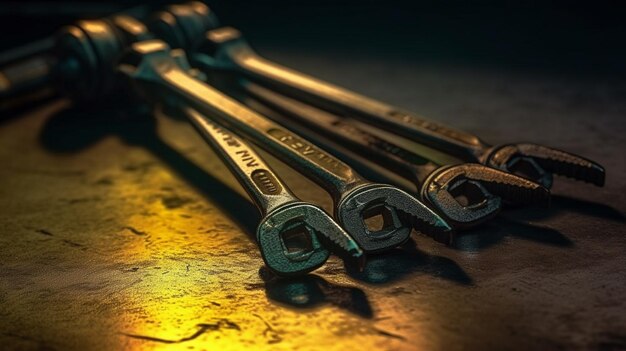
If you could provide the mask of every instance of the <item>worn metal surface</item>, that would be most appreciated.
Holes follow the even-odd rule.
[[[626,185],[623,152],[625,145],[623,83],[599,78],[571,78],[448,66],[419,66],[390,58],[383,62],[336,53],[329,56],[273,50],[271,58],[346,86],[502,142],[513,137],[556,145],[585,155],[606,165],[608,176],[606,188],[594,188],[567,180],[555,184],[551,210],[508,209],[502,217],[459,238],[458,248],[447,248],[419,235],[406,247],[371,259],[363,275],[347,277],[339,260],[331,259],[323,269],[294,283],[265,282],[259,272],[262,260],[252,238],[259,216],[229,173],[188,124],[159,118],[157,135],[148,120],[130,123],[113,119],[106,110],[99,114],[62,112],[62,102],[0,124],[0,345],[7,349],[98,350],[105,349],[192,350],[283,349],[481,350],[490,349],[623,349],[626,345],[626,294],[624,221]],[[264,154],[302,200],[320,202],[329,211],[332,202],[326,193],[282,164]],[[390,77],[399,77],[394,90],[384,83]],[[525,128],[541,121],[543,128]],[[186,163],[180,153],[197,165]]]

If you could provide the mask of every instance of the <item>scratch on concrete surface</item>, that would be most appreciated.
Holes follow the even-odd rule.
[[[53,236],[53,234],[49,231],[45,229],[39,229],[37,230],[36,231],[36,232],[41,234],[49,236]]]
[[[406,341],[406,338],[403,336],[391,333],[380,329],[374,328],[374,331],[380,335],[384,336],[401,340]]]
[[[143,236],[147,235],[147,232],[143,231],[141,231],[131,226],[126,226],[122,228],[126,230],[127,230],[134,234],[139,236]]]
[[[269,344],[273,344],[281,342],[283,340],[281,335],[272,327],[270,323],[265,320],[264,318],[259,315],[255,313],[251,314],[258,318],[265,324],[266,328],[263,332],[263,336],[267,337],[269,338],[268,343]]]
[[[209,331],[217,331],[223,329],[231,329],[240,331],[241,329],[237,324],[227,319],[220,319],[217,323],[211,324],[202,323],[197,325],[198,329],[196,332],[189,336],[176,340],[172,340],[164,339],[156,337],[141,335],[123,333],[123,335],[133,338],[169,344],[181,343],[196,339],[200,336]]]

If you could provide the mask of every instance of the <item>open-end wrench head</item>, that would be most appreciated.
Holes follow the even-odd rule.
[[[412,196],[405,192],[393,186],[377,184],[369,184],[357,188],[346,194],[341,200],[336,208],[336,217],[340,223],[365,252],[376,252],[390,249],[404,243],[410,236],[413,227],[434,237],[443,237],[447,238],[452,236],[452,229],[442,218]],[[370,228],[367,221],[377,217],[381,223],[375,228]]]
[[[303,274],[317,269],[326,262],[331,252],[323,246],[321,236],[334,231],[341,232],[342,230],[321,208],[305,203],[294,203],[281,207],[270,213],[262,220],[257,229],[257,238],[263,259],[267,266],[275,273],[282,276],[291,276]]]
[[[421,192],[421,197],[448,221],[454,228],[467,228],[483,222],[493,217],[500,211],[502,203],[501,198],[490,193],[481,182],[471,178],[468,174],[470,170],[467,164],[443,167],[434,172],[422,183]],[[481,165],[476,165],[484,168],[490,169]]]
[[[508,144],[492,148],[492,151],[487,154],[483,163],[489,166],[524,177],[542,185],[547,188],[551,188],[554,174],[560,175],[587,182],[600,186],[604,186],[605,176],[605,171],[603,167],[596,163],[580,156],[556,149],[540,145],[527,143]]]
[[[447,221],[457,228],[467,228],[483,222],[497,214],[503,201],[512,204],[535,205],[548,205],[550,197],[549,190],[541,185],[521,177],[496,169],[478,164],[469,163],[465,164],[442,167],[431,173],[421,186],[421,197],[445,217]]]

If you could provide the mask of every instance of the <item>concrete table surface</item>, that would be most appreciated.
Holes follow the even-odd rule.
[[[288,281],[274,279],[261,268],[263,263],[252,238],[259,216],[227,169],[186,123],[166,118],[117,118],[112,108],[89,112],[71,108],[67,101],[55,101],[26,114],[2,122],[0,130],[0,349],[78,350],[127,349],[160,350],[353,350],[476,350],[499,349],[522,350],[626,350],[626,260],[625,217],[626,83],[609,77],[577,77],[480,67],[417,63],[395,58],[384,60],[323,52],[315,54],[277,48],[261,51],[279,62],[475,133],[493,143],[530,141],[568,150],[598,161],[607,168],[607,184],[604,189],[562,178],[556,180],[551,208],[507,209],[499,218],[462,236],[455,248],[445,247],[415,232],[410,243],[392,252],[371,257],[363,274],[347,276],[340,261],[334,258],[312,275]],[[270,161],[299,196],[331,209],[328,194],[271,157]]]

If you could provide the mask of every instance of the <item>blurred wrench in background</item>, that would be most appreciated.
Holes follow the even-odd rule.
[[[73,25],[63,27],[54,36],[7,51],[0,54],[0,110],[13,110],[54,95],[67,94],[88,98],[94,98],[102,91],[87,89],[95,86],[89,81],[94,76],[82,74],[89,70],[95,71],[103,68],[107,61],[112,60],[111,55],[120,54],[117,45],[123,45],[122,38],[117,36],[109,30],[118,22],[122,25],[126,17],[144,19],[150,12],[150,6],[139,6],[101,19],[76,21]],[[102,86],[106,86],[109,82],[102,82]],[[92,44],[91,39],[100,42]]]

